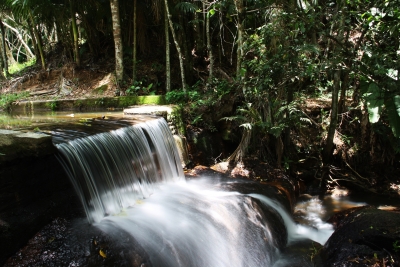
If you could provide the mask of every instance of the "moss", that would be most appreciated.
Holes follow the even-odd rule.
[[[108,86],[109,85],[105,84],[101,86],[96,88],[93,90],[92,91],[93,95],[94,94],[100,95],[103,94],[106,90],[107,92]]]
[[[168,115],[168,121],[171,121],[173,125],[177,128],[178,134],[184,136],[186,135],[186,130],[185,125],[183,121],[182,114],[182,109],[178,106],[174,106],[174,107],[171,113],[169,114]]]

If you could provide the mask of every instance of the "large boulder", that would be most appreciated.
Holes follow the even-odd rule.
[[[400,266],[400,211],[385,211],[370,206],[365,207],[349,209],[334,216],[330,221],[336,225],[336,230],[326,243],[322,252],[325,266]]]

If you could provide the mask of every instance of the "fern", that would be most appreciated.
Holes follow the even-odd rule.
[[[197,6],[189,2],[179,2],[175,7],[176,10],[180,12],[187,13],[195,13],[197,10],[198,9]]]

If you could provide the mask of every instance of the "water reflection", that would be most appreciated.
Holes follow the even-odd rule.
[[[30,113],[0,113],[0,129],[16,130],[23,131],[30,131],[46,133],[52,135],[54,144],[60,143],[78,138],[86,137],[101,132],[107,132],[148,120],[154,118],[154,116],[146,115],[137,115],[133,116],[123,115],[122,111],[111,111],[106,110],[98,112],[49,111],[37,111]]]

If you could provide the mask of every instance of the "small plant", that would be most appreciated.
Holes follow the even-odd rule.
[[[142,82],[140,81],[135,81],[126,91],[126,95],[131,96],[137,96],[139,92],[141,89]]]
[[[58,107],[57,100],[52,100],[54,101],[47,102],[45,105],[53,111],[55,111],[57,108]]]
[[[312,246],[309,250],[311,251],[310,256],[310,260],[312,263],[314,259],[319,253],[321,248],[316,248],[314,244],[314,242],[312,242]]]
[[[400,244],[399,240],[396,240],[393,244],[393,248],[396,253],[398,253],[400,250]]]

